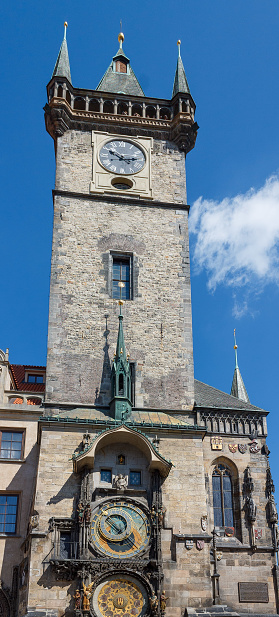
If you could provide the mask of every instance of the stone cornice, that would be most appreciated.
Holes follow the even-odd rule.
[[[186,204],[166,202],[161,202],[140,197],[138,198],[118,195],[116,196],[110,194],[86,193],[81,193],[56,189],[52,190],[53,197],[59,196],[62,197],[66,197],[74,199],[81,199],[93,201],[106,202],[113,203],[122,206],[123,204],[140,206],[141,207],[151,207],[164,208],[178,210],[184,210],[189,212],[190,208],[190,205]]]

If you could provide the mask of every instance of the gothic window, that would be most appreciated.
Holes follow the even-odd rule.
[[[0,533],[9,534],[15,534],[16,532],[17,513],[18,505],[18,495],[0,494]]]
[[[118,299],[122,299],[126,300],[131,299],[131,256],[113,256],[112,289],[112,297]]]
[[[0,444],[1,442],[0,451],[0,459],[16,459],[20,460],[23,454],[22,449],[23,451],[23,432],[0,431]]]
[[[214,526],[225,526],[234,527],[233,506],[232,480],[230,471],[228,467],[222,464],[218,464],[214,469],[212,477],[213,499],[214,521]]]

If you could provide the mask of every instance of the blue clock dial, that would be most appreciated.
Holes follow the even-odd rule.
[[[142,170],[146,161],[144,152],[133,142],[125,140],[115,140],[109,141],[101,148],[99,155],[99,159],[102,166],[109,171],[114,173],[117,175],[128,175],[137,173]]]
[[[141,553],[148,548],[150,536],[150,528],[148,518],[142,510],[133,504],[128,503],[124,501],[117,501],[101,506],[93,516],[91,524],[91,539],[97,551],[115,558],[124,558],[133,557]]]

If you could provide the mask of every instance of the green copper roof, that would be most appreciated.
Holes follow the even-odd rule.
[[[175,76],[174,81],[172,96],[173,97],[179,92],[185,93],[189,93],[190,95],[190,91],[185,72],[182,60],[180,53],[180,42],[178,42],[178,48],[179,50]]]
[[[52,76],[53,77],[57,76],[61,77],[65,77],[71,84],[71,76],[69,59],[67,43],[66,36],[66,30],[67,26],[65,21],[64,27],[65,25],[64,36],[59,52],[54,69]]]
[[[234,331],[234,339],[235,361],[235,368],[234,372],[232,385],[230,394],[240,399],[240,400],[250,403],[249,398],[238,366],[237,349],[235,330]]]
[[[119,93],[127,94],[128,95],[145,96],[141,87],[130,64],[130,61],[124,52],[122,46],[122,41],[120,41],[120,47],[104,75],[98,85],[96,89],[104,92]],[[115,70],[115,61],[120,59],[121,57],[124,59],[127,66],[127,73],[120,73]]]

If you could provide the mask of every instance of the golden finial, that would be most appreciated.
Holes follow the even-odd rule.
[[[121,300],[120,299],[118,303],[119,305],[120,306],[121,306],[125,303]]]
[[[66,39],[66,31],[68,26],[68,22],[66,20],[64,23],[64,39]]]
[[[178,54],[180,57],[180,49],[181,41],[180,38],[177,42],[178,48]]]
[[[124,36],[123,32],[120,32],[118,36],[118,40],[120,45],[120,48],[122,48],[122,44],[124,40]]]

